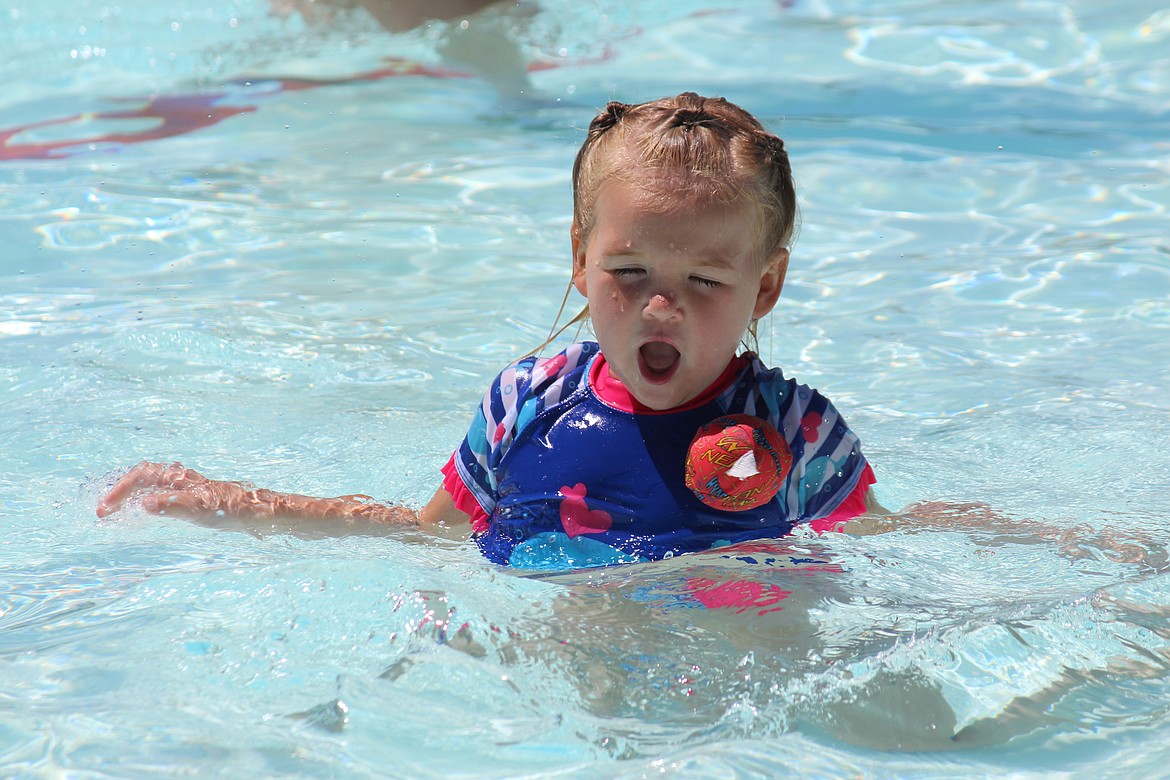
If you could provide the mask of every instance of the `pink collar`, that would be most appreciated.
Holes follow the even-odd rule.
[[[588,380],[595,395],[601,402],[619,411],[640,414],[664,414],[680,412],[696,408],[710,401],[729,387],[747,362],[746,357],[734,356],[720,376],[707,388],[695,398],[680,406],[664,410],[652,409],[638,402],[617,377],[612,375],[604,356],[599,353],[590,366]]]

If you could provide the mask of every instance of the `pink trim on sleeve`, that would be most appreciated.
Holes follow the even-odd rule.
[[[827,517],[815,519],[809,522],[809,527],[817,533],[822,533],[826,531],[838,531],[844,523],[866,512],[866,499],[869,489],[876,481],[876,478],[868,462],[855,488],[835,510]]]
[[[451,495],[455,507],[469,516],[473,533],[478,534],[488,530],[489,522],[489,516],[480,505],[472,492],[467,487],[460,476],[455,463],[457,453],[453,453],[447,462],[441,469],[443,476],[442,488]]]

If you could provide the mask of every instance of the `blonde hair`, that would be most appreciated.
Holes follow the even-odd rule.
[[[760,219],[758,262],[762,271],[764,262],[790,245],[798,222],[795,188],[783,140],[767,131],[754,116],[723,98],[706,98],[690,91],[679,95],[639,104],[611,102],[591,121],[585,140],[576,157],[572,173],[574,238],[585,241],[593,227],[597,194],[607,178],[642,176],[649,172],[674,182],[689,195],[722,203],[745,202],[755,205]],[[573,325],[588,320],[588,306],[561,328],[556,329],[568,298],[568,289],[544,347]],[[758,348],[754,320],[748,327],[749,350]]]

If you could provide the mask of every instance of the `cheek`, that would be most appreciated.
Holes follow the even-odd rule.
[[[706,307],[703,319],[709,325],[704,328],[712,339],[723,340],[738,340],[750,323],[752,311],[739,296],[712,302],[710,306]]]
[[[600,289],[599,302],[607,311],[620,313],[626,311],[630,304],[630,295],[619,285],[609,282],[598,285],[600,286],[596,289]]]

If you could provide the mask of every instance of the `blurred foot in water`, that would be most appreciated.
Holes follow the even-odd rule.
[[[527,63],[515,38],[514,28],[535,11],[529,2],[506,2],[502,0],[269,0],[270,11],[283,17],[298,12],[309,26],[329,26],[339,14],[363,9],[389,33],[402,33],[437,22],[445,23],[436,51],[450,67],[475,74],[492,84],[505,98],[518,99],[529,94]]]

